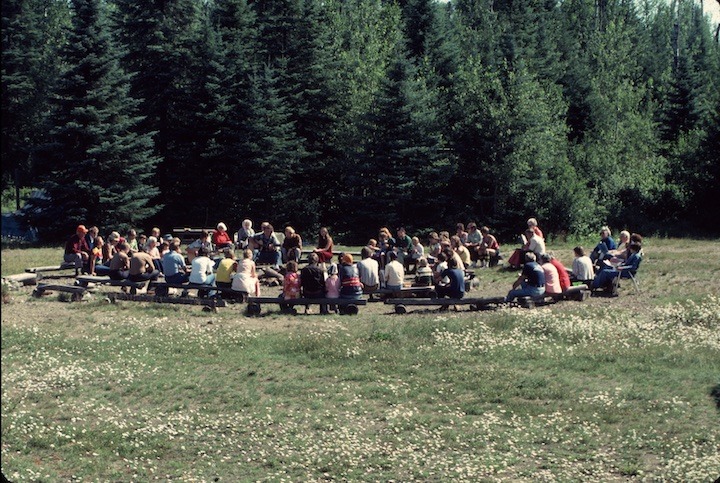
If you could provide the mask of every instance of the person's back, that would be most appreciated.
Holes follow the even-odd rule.
[[[429,286],[433,284],[433,276],[432,269],[428,265],[427,259],[421,258],[418,263],[416,273],[414,286]]]
[[[545,276],[543,268],[535,261],[531,261],[525,263],[523,270],[523,274],[525,275],[528,285],[532,287],[545,287]]]
[[[557,268],[553,264],[548,261],[548,262],[542,264],[541,266],[543,270],[545,279],[545,292],[551,294],[559,294],[563,291],[560,286],[559,275]]]
[[[140,251],[135,253],[130,260],[130,267],[129,271],[130,275],[140,275],[148,272],[153,269],[149,268],[154,266],[152,257],[148,253]]]
[[[568,272],[559,260],[555,257],[551,257],[550,262],[556,269],[558,273],[559,277],[559,282],[561,291],[565,291],[569,288],[571,284]]]
[[[338,267],[334,264],[328,265],[328,276],[325,282],[326,296],[328,298],[339,298],[341,289],[340,280],[338,274]]]
[[[360,276],[360,280],[366,290],[374,290],[378,288],[379,284],[379,264],[377,260],[373,259],[369,249],[366,247],[362,249],[363,254],[363,258],[357,265]]]
[[[287,263],[287,272],[284,277],[283,282],[283,298],[288,299],[296,299],[300,297],[301,278],[297,271],[297,264],[294,260]]]
[[[232,275],[236,272],[238,266],[237,261],[233,258],[223,258],[220,262],[217,268],[216,273],[216,284],[225,284],[229,287],[231,284],[232,279]]]
[[[214,263],[210,258],[205,255],[201,255],[194,258],[192,262],[192,268],[189,280],[191,283],[198,284],[206,284],[213,273],[214,267]]]
[[[324,296],[325,288],[325,279],[323,270],[316,264],[312,264],[303,268],[300,273],[301,285],[303,296],[309,298],[320,298]]]
[[[442,273],[443,277],[447,277],[450,282],[447,287],[447,295],[451,298],[463,298],[465,291],[464,272],[458,268],[448,268]]]
[[[166,278],[175,276],[179,273],[185,273],[185,261],[181,254],[176,251],[172,249],[163,256],[162,261],[163,272]]]
[[[583,256],[578,256],[573,260],[573,264],[572,268],[573,274],[576,280],[586,281],[587,280],[592,280],[595,276],[593,264],[589,256],[585,255],[581,255]]]
[[[385,270],[385,282],[387,288],[396,289],[401,288],[403,284],[404,278],[404,268],[402,264],[395,259],[393,259],[386,265]]]

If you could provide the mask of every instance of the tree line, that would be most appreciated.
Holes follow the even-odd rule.
[[[587,234],[602,224],[658,233],[719,233],[719,211],[707,209],[720,200],[720,50],[716,31],[699,4],[689,0],[450,0],[262,0],[2,0],[2,188],[29,187],[43,189],[28,217],[47,239],[68,234],[79,222],[120,229],[147,226],[212,226],[222,219],[232,228],[245,218],[291,225],[306,233],[326,224],[345,242],[363,242],[381,226],[405,226],[418,233],[473,220],[493,227],[499,234],[515,232],[529,215],[540,219],[546,232]]]

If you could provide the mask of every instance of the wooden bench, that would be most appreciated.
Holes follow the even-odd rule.
[[[432,286],[403,287],[398,291],[385,288],[381,288],[368,293],[369,299],[367,300],[371,302],[376,301],[381,301],[388,298],[408,298],[412,297],[425,298],[436,298],[437,294],[434,289],[436,287]]]
[[[53,291],[66,293],[70,293],[72,301],[80,301],[88,290],[87,287],[79,286],[55,284],[39,284],[32,293],[33,297],[39,298],[46,294],[46,292],[53,292]]]
[[[150,287],[154,288],[156,297],[167,297],[171,288],[182,290],[181,297],[189,297],[189,290],[197,290],[199,298],[202,292],[216,292],[214,298],[222,298],[225,294],[225,298],[242,302],[246,300],[248,296],[247,292],[236,291],[228,287],[218,287],[206,285],[189,283],[180,284],[176,283],[170,283],[160,280],[150,282]]]
[[[170,297],[145,294],[129,294],[120,292],[106,295],[113,304],[118,300],[161,303],[168,304],[199,305],[203,306],[203,310],[216,311],[218,307],[226,307],[226,303],[223,299],[211,298],[183,297]]]
[[[38,274],[32,273],[23,273],[19,274],[9,275],[1,278],[8,282],[14,282],[18,284],[27,285],[36,285],[38,280]]]
[[[299,305],[334,305],[342,308],[340,312],[342,314],[356,315],[358,312],[358,306],[367,304],[367,300],[363,299],[322,298],[318,299],[301,298],[295,299],[283,299],[279,297],[248,297],[247,301],[248,303],[247,311],[248,315],[260,315],[262,304],[276,304],[282,306],[288,306],[293,308],[292,313],[295,314],[294,306]]]
[[[144,289],[148,285],[148,281],[139,282],[135,282],[128,279],[118,280],[114,280],[107,276],[100,276],[83,275],[76,277],[76,285],[87,288],[90,283],[101,285],[106,285],[122,287],[129,287],[131,294],[136,294],[138,290]]]
[[[74,262],[64,262],[57,266],[58,265],[36,267],[26,268],[25,271],[27,273],[34,273],[32,274],[43,272],[47,272],[68,270],[76,268]]]
[[[563,300],[584,301],[588,299],[591,293],[587,285],[579,285],[577,286],[572,286],[559,294],[547,294],[536,297],[519,297],[517,300],[518,305],[524,308],[533,308],[539,306],[549,305]]]
[[[398,298],[385,300],[385,304],[391,305],[395,305],[395,313],[399,314],[403,314],[407,313],[407,306],[435,306],[443,308],[453,306],[461,306],[466,305],[470,307],[470,310],[492,310],[505,303],[504,297],[499,296],[497,297],[487,297],[481,298],[465,297],[460,299],[452,298],[419,299],[409,298]]]
[[[179,228],[173,228],[172,232],[173,236],[180,238],[182,244],[186,244],[191,243],[200,238],[204,230],[212,234],[215,230],[215,228],[195,228],[181,227]]]

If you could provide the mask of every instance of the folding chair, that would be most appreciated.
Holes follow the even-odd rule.
[[[638,282],[636,276],[629,270],[625,272],[621,271],[618,275],[614,280],[613,287],[613,294],[616,294],[619,286],[619,283],[623,273],[627,273],[629,276],[629,278],[632,282],[636,293],[642,293]]]

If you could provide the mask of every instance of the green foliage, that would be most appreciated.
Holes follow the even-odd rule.
[[[52,229],[44,234],[58,237],[71,231],[79,223],[95,224],[124,230],[154,214],[158,209],[148,202],[157,193],[152,180],[157,159],[152,156],[152,140],[149,135],[136,131],[140,118],[133,113],[137,102],[129,94],[129,78],[119,66],[118,58],[119,52],[112,41],[105,19],[104,4],[92,0],[84,1],[78,0],[73,3],[73,26],[63,53],[67,68],[59,79],[53,100],[52,126],[49,130],[49,140],[39,155],[47,174],[43,185],[47,198],[34,223]]]
[[[98,8],[112,17],[110,26],[70,33],[70,10],[81,3],[3,0],[2,115],[3,186],[40,187],[47,173],[55,173],[46,188],[56,196],[44,219],[106,224],[116,228],[129,224],[210,225],[223,219],[234,228],[245,217],[292,224],[306,233],[325,223],[350,240],[363,240],[380,225],[401,223],[419,229],[440,229],[471,218],[510,234],[529,216],[538,216],[547,232],[586,232],[601,223],[630,223],[640,232],[661,226],[716,231],[718,223],[703,223],[702,206],[715,195],[717,155],[714,149],[720,93],[720,50],[710,25],[695,2],[632,2],[464,0],[343,1],[287,0],[270,2],[170,0],[100,2]],[[82,65],[95,74],[108,66],[87,55],[82,45],[100,46],[102,58],[120,59],[119,70],[108,68],[104,87],[80,83]],[[124,178],[108,182],[109,165],[121,158],[141,171],[139,185]],[[71,160],[98,175],[75,180],[58,160]],[[79,203],[66,193],[101,191]],[[107,214],[109,205],[121,205],[117,220]],[[83,130],[84,142],[68,141]],[[40,219],[46,232],[54,228]]]

